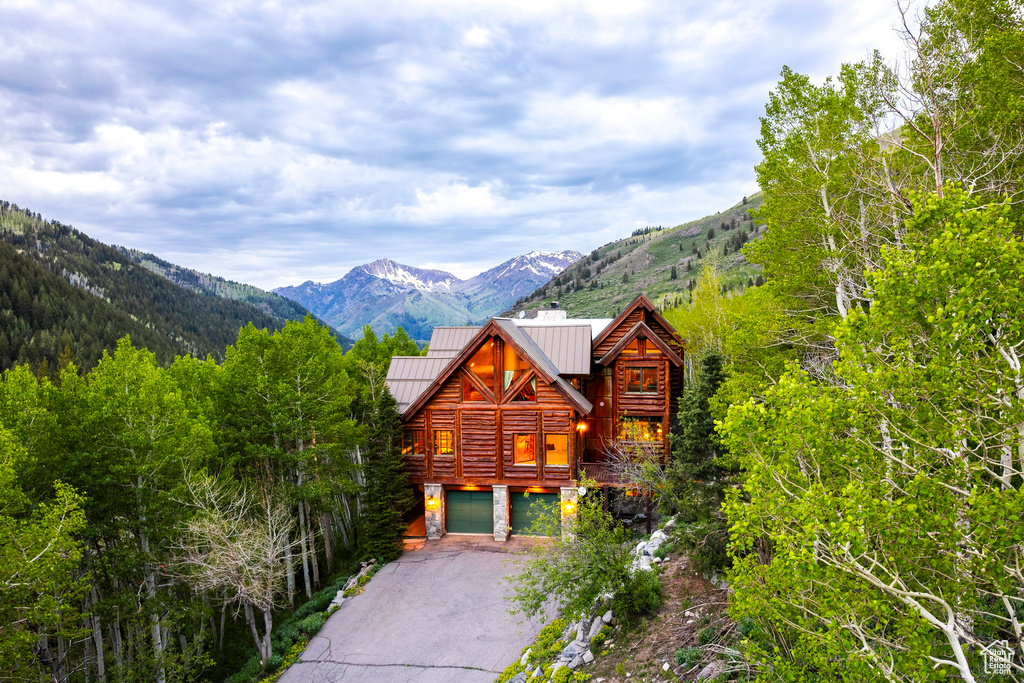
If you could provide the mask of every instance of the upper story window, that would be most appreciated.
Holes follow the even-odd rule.
[[[425,438],[425,432],[422,430],[405,430],[403,436],[402,455],[415,455],[420,456],[425,455],[426,451]]]
[[[519,465],[536,465],[536,434],[513,434],[513,463]]]
[[[511,344],[504,344],[503,363],[503,383],[502,387],[505,391],[529,371],[529,366],[515,351]]]
[[[536,379],[532,379],[522,388],[512,400],[514,402],[536,402]]]
[[[492,338],[484,344],[469,361],[468,368],[482,381],[485,386],[493,392],[494,391],[495,363],[495,346],[494,339]],[[479,398],[466,398],[465,395],[476,389],[464,389],[464,400],[484,400],[480,392],[476,392]],[[466,385],[470,384],[467,380]]]
[[[545,462],[546,466],[568,466],[568,434],[545,434]]]
[[[454,456],[455,452],[454,439],[454,432],[451,430],[436,430],[433,432],[434,440],[434,453],[435,457],[449,457]]]
[[[650,416],[631,416],[623,417],[620,423],[620,439],[624,441],[643,442],[660,442],[664,439],[663,424],[663,418]]]
[[[626,367],[625,369],[625,392],[630,394],[641,393],[658,393],[658,367]]]
[[[622,355],[632,356],[641,355],[643,352],[642,344],[644,340],[637,338],[631,341],[621,352]]]
[[[462,400],[465,402],[472,402],[485,401],[486,399],[485,395],[478,389],[468,377],[462,376],[462,385],[463,393]]]

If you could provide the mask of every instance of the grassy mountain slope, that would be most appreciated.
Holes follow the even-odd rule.
[[[721,212],[668,229],[652,229],[645,234],[634,235],[602,246],[517,303],[506,315],[548,306],[554,300],[573,317],[613,317],[641,291],[654,301],[667,305],[683,303],[709,257],[716,260],[726,291],[737,291],[753,284],[759,276],[761,267],[748,263],[738,247],[744,236],[751,240],[759,237],[761,225],[750,216],[762,203],[763,195],[759,193]],[[671,279],[673,267],[677,278]]]
[[[52,371],[66,346],[77,364],[89,368],[105,350],[113,348],[117,339],[129,333],[136,344],[151,349],[164,364],[180,354],[221,357],[227,345],[235,342],[238,329],[251,321],[258,327],[278,329],[286,320],[244,301],[200,294],[182,287],[139,264],[115,248],[99,242],[74,229],[5,202],[0,202],[0,351],[0,369],[21,363],[46,364]]]

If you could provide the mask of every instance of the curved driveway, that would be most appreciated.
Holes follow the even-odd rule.
[[[362,594],[346,601],[310,642],[299,660],[280,679],[281,683],[315,682],[376,683],[491,683],[536,636],[545,623],[525,621],[521,615],[509,616],[506,595],[512,590],[502,578],[516,572],[514,552],[538,541],[531,539],[514,539],[505,544],[496,543],[488,536],[453,536],[425,543],[420,550],[407,550],[399,559],[383,567],[366,586]]]

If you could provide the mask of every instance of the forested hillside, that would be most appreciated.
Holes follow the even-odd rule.
[[[73,358],[83,369],[94,365],[104,349],[112,351],[118,339],[129,333],[134,342],[154,353],[161,364],[167,364],[178,354],[219,357],[241,328],[251,322],[259,328],[278,329],[289,319],[301,319],[305,310],[289,302],[256,306],[243,300],[204,295],[182,287],[144,267],[115,248],[99,242],[74,229],[3,201],[0,205],[0,330],[0,369],[26,363],[49,372]],[[242,297],[256,298],[246,291]]]
[[[749,262],[740,249],[744,244],[759,237],[762,223],[755,214],[764,198],[758,193],[721,212],[671,228],[653,227],[637,230],[629,237],[604,245],[584,257],[516,304],[507,314],[511,315],[544,306],[555,300],[574,317],[613,317],[641,291],[662,307],[677,305],[688,300],[702,270],[708,263],[715,263],[724,292],[738,292],[760,283],[760,266]]]
[[[275,293],[266,291],[254,286],[225,279],[217,276],[176,265],[149,253],[119,246],[114,246],[118,251],[140,265],[182,287],[202,295],[216,297],[244,302],[279,320],[278,326],[289,320],[301,320],[311,312],[297,303]],[[345,349],[351,346],[351,339],[339,334],[339,341]]]

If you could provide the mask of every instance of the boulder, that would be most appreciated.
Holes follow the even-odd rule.
[[[590,650],[583,653],[582,658],[585,664],[591,664],[594,660],[594,656]]]
[[[608,610],[602,617],[603,623],[608,624],[612,621],[613,615],[612,610]]]
[[[530,655],[532,651],[532,648],[525,650],[520,660],[520,665],[525,667],[526,664],[529,659]]]
[[[574,670],[578,668],[583,665],[583,656],[577,656],[567,665],[570,670]]]
[[[588,634],[587,642],[589,643],[594,637],[598,635],[604,625],[604,623],[601,617],[596,617],[591,624]]]
[[[588,634],[589,625],[590,621],[586,618],[580,620],[577,630],[576,641],[579,642],[590,642],[586,637],[587,632]]]
[[[715,660],[706,666],[697,674],[696,681],[707,680],[712,680],[718,677],[725,669],[725,664],[723,660]]]
[[[639,569],[646,571],[652,571],[652,557],[645,555],[640,558]]]
[[[560,656],[565,659],[571,660],[584,652],[587,648],[587,646],[577,641],[575,641],[568,644],[562,651]]]
[[[527,677],[524,672],[520,672],[510,679],[509,679],[508,683],[527,683]]]
[[[533,672],[531,678],[539,678],[543,677],[543,671],[542,667],[538,666]]]

